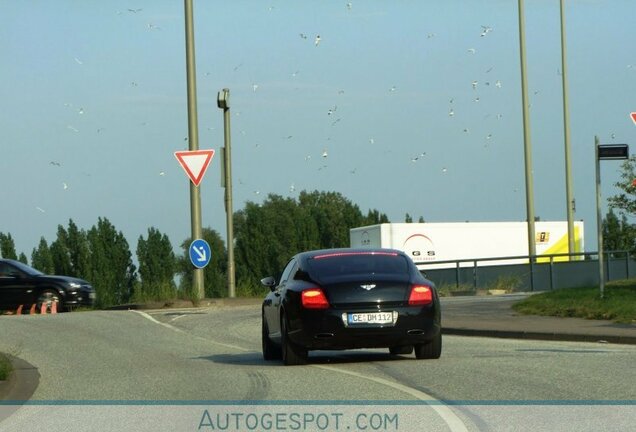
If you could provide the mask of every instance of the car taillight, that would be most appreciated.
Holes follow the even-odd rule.
[[[302,303],[302,307],[309,309],[325,309],[329,307],[329,303],[323,291],[319,288],[312,288],[303,291],[301,295]]]
[[[414,285],[411,289],[410,295],[408,301],[408,305],[425,305],[433,302],[433,295],[432,290],[429,286],[423,285]]]

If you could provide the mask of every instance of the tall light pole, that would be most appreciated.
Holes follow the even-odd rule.
[[[564,0],[560,0],[561,32],[561,52],[563,107],[564,134],[565,152],[565,166],[566,188],[567,215],[568,237],[568,252],[571,254],[575,252],[574,225],[575,202],[573,197],[572,186],[571,161],[571,152],[569,122],[568,95],[567,76],[566,47]]]
[[[524,146],[526,193],[527,221],[528,227],[528,247],[531,265],[536,255],[535,222],[534,207],[533,186],[532,150],[531,148],[527,85],[526,72],[525,33],[524,10],[524,0],[518,0],[519,26],[520,57],[521,69],[522,99]],[[531,285],[533,284],[531,278]]]
[[[233,215],[232,192],[231,157],[230,109],[229,97],[230,93],[228,88],[218,92],[217,100],[217,104],[219,108],[223,109],[224,117],[224,138],[223,161],[223,184],[225,187],[225,200],[227,239],[228,266],[227,270],[228,286],[228,294],[230,298],[236,297],[235,288],[235,271],[233,229]]]
[[[192,0],[184,0],[185,18],[187,92],[188,124],[189,150],[194,151],[199,150],[198,137],[197,107],[196,92],[196,76],[193,19],[193,13]],[[189,181],[190,191],[191,213],[191,236],[193,240],[202,238],[200,192],[199,187]],[[193,268],[193,289],[195,294],[198,299],[204,298],[204,274],[202,268]]]

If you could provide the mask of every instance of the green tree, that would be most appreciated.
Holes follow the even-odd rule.
[[[636,239],[634,226],[628,223],[626,216],[622,213],[621,220],[617,217],[611,208],[610,209],[603,221],[602,227],[603,231],[603,236],[604,250],[609,251],[635,251]]]
[[[405,223],[412,223],[413,221],[412,217],[408,214],[410,213],[406,213],[405,218]]]
[[[90,255],[87,234],[84,230],[80,230],[71,218],[69,221],[66,240],[67,242],[66,246],[68,251],[71,267],[71,275],[86,279],[92,279],[90,260]]]
[[[611,208],[618,209],[627,214],[632,216],[636,215],[636,155],[632,155],[631,157],[623,162],[621,166],[622,171],[619,181],[615,183],[615,186],[622,190],[622,192],[608,199]]]
[[[8,259],[12,259],[16,260],[17,258],[14,241],[10,233],[6,234],[0,232],[0,257]]]
[[[132,261],[132,255],[127,241],[121,231],[117,231],[107,218],[99,217],[97,225],[90,229],[87,234],[90,254],[91,270],[91,281],[97,293],[97,306],[102,307],[126,303],[130,300],[136,280],[136,269]]]
[[[134,296],[136,301],[153,300],[164,300],[176,298],[176,285],[174,281],[176,270],[176,259],[168,236],[160,233],[157,229],[151,226],[148,230],[147,240],[140,236],[138,240],[136,252],[139,264],[139,271],[140,283],[137,285]]]
[[[365,219],[362,225],[374,225],[384,223],[389,223],[388,215],[380,213],[378,210],[372,209],[374,210],[369,210]]]
[[[22,252],[21,252],[18,257],[18,261],[19,261],[23,263],[28,265],[28,259],[26,255]]]
[[[58,225],[56,240],[51,243],[50,247],[50,251],[53,263],[53,274],[64,275],[73,275],[74,277],[68,246],[68,234],[62,225]]]
[[[365,221],[358,206],[354,204],[339,193],[335,192],[320,192],[316,191],[309,193],[304,191],[299,194],[299,205],[307,210],[309,215],[315,222],[318,230],[321,248],[347,247],[350,243],[349,236],[349,229],[353,227],[365,225]]]
[[[264,223],[265,219],[265,211],[260,205],[247,201],[243,209],[235,213],[234,218],[234,227],[236,272],[237,290],[249,292],[257,288],[254,282],[259,280],[259,276],[263,277],[269,273],[270,268],[268,264],[268,255],[267,250],[269,246],[269,242],[267,228]]]
[[[422,216],[420,216],[418,222],[421,223],[425,223],[424,217]]]
[[[617,187],[623,191],[607,199],[611,209],[618,209],[621,215],[620,221],[611,211],[603,222],[604,238],[604,250],[628,250],[636,254],[636,227],[632,224],[628,222],[627,216],[636,216],[636,155],[632,155],[631,157],[623,162],[621,166],[621,171],[620,180],[614,184]]]
[[[207,266],[203,268],[204,276],[204,296],[207,298],[214,298],[227,297],[228,293],[227,282],[227,254],[224,242],[219,233],[210,228],[202,228],[202,238],[209,244],[211,252],[211,257]],[[191,237],[182,242],[181,247],[182,251],[182,255],[177,258],[177,267],[181,278],[179,286],[181,291],[189,298],[195,298],[194,294],[192,290],[193,282],[194,267],[189,258],[189,247],[192,242]]]
[[[31,262],[33,267],[45,273],[50,274],[55,274],[55,269],[52,254],[48,244],[44,237],[41,237],[38,247],[33,249],[31,257]]]
[[[83,230],[79,229],[72,219],[70,219],[66,230],[61,224],[58,227],[56,240],[51,245],[50,249],[54,265],[54,273],[88,279],[92,279],[90,260],[90,253],[88,243],[87,233]]]
[[[281,269],[292,254],[305,248],[314,248],[319,246],[319,240],[318,231],[305,209],[301,209],[293,198],[284,198],[278,195],[270,194],[266,200],[260,205],[248,202],[243,210],[235,214],[235,251],[237,290],[241,295],[254,294],[260,292],[260,286],[257,282],[265,276],[274,274]]]
[[[358,206],[353,204],[339,193],[331,192],[308,192],[304,191],[299,194],[298,201],[272,194],[260,205],[248,202],[243,210],[235,213],[234,221],[236,245],[235,252],[237,275],[237,293],[262,294],[262,288],[258,282],[262,277],[270,275],[277,276],[292,255],[303,250],[349,246],[349,228],[388,221],[387,217],[376,210],[369,211],[367,217],[363,216]]]

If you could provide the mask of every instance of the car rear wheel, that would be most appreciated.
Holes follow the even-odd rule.
[[[414,346],[415,350],[415,355],[417,359],[437,359],[441,356],[442,346],[442,335],[440,331],[431,341],[425,344],[418,344]]]
[[[41,311],[42,305],[47,305],[47,309],[50,313],[53,309],[53,305],[55,302],[56,311],[61,311],[63,305],[60,297],[57,291],[50,289],[48,289],[41,292],[37,300],[36,305],[38,311]]]
[[[282,355],[281,348],[273,343],[269,337],[269,331],[267,323],[263,313],[262,320],[262,351],[264,360],[268,361],[273,360],[281,359]]]
[[[308,351],[302,347],[295,344],[289,339],[288,335],[287,320],[285,314],[281,318],[281,334],[282,356],[283,363],[286,365],[302,365],[307,363]]]

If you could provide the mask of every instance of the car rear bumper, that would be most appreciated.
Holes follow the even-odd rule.
[[[429,342],[441,332],[440,315],[431,307],[404,307],[390,310],[399,312],[395,324],[381,325],[346,325],[343,316],[348,311],[331,309],[324,311],[305,311],[302,317],[289,321],[289,336],[291,341],[310,350],[332,350],[366,348],[380,348],[404,345],[411,345]]]

